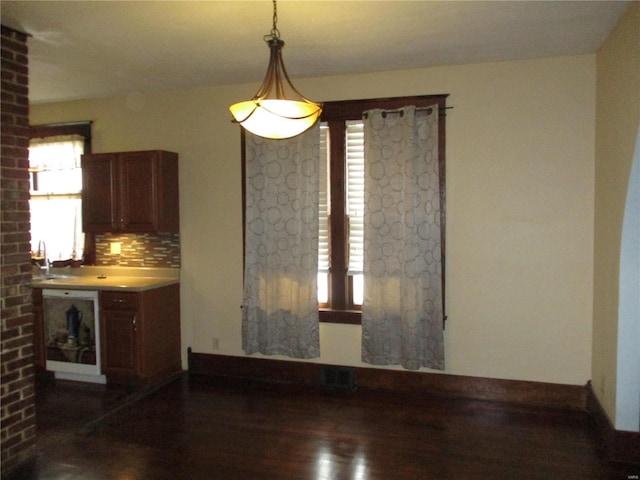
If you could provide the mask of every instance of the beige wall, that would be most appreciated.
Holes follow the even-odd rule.
[[[450,93],[447,123],[447,253],[447,299],[449,320],[446,331],[447,373],[583,385],[591,378],[595,101],[595,55],[588,55],[515,62],[484,64],[312,79],[295,79],[296,86],[310,98],[324,100]],[[219,339],[219,354],[241,355],[242,252],[240,142],[238,126],[231,124],[227,106],[254,93],[257,83],[121,98],[32,106],[32,124],[93,119],[94,152],[160,148],[180,153],[183,348],[212,354],[212,337]],[[360,366],[360,327],[322,324],[320,362]]]
[[[616,385],[617,381],[619,274],[620,247],[624,209],[634,150],[640,126],[640,5],[637,1],[626,13],[615,30],[600,49],[597,55],[597,117],[596,140],[595,225],[593,341],[593,365],[592,370],[594,391],[614,424],[616,417]]]

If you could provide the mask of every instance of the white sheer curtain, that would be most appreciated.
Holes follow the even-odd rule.
[[[29,157],[30,171],[44,171],[67,170],[81,167],[81,156],[84,150],[84,143],[85,139],[80,135],[64,135],[41,138],[34,138],[30,140],[29,147]]]
[[[259,352],[270,355],[278,354],[298,358],[314,358],[320,355],[317,292],[318,249],[319,125],[289,140],[269,140],[246,133],[246,209],[244,290],[242,323],[243,349],[248,354]]]
[[[426,111],[410,106],[397,111],[389,112],[374,110],[367,112],[365,123],[365,196],[364,257],[364,300],[362,310],[362,356],[364,362],[380,365],[401,365],[407,369],[415,370],[424,367],[444,370],[442,286],[441,279],[440,200],[438,170],[438,111],[436,106]]]
[[[84,236],[82,229],[81,206],[82,177],[81,170],[81,155],[83,154],[85,138],[80,135],[63,135],[31,139],[29,145],[29,169],[31,176],[30,201],[31,249],[36,257],[43,255],[45,248],[49,261],[83,258]]]

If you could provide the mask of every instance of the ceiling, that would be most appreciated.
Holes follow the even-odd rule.
[[[256,90],[265,73],[269,52],[263,38],[272,28],[273,5],[270,0],[250,1],[24,1],[1,0],[1,24],[29,34],[30,99],[32,103],[144,93],[148,92],[250,82],[255,82]],[[323,1],[281,0],[278,4],[278,28],[286,45],[282,53],[290,76],[295,78],[535,58],[553,56],[595,53],[632,2],[626,1],[431,1],[407,0],[385,1]]]

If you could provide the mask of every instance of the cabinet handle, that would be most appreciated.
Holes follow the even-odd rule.
[[[136,332],[137,332],[137,315],[133,317],[133,322],[132,320],[133,327],[133,331]]]
[[[113,299],[112,302],[115,303],[122,304],[120,303],[125,303],[125,300],[121,299]]]

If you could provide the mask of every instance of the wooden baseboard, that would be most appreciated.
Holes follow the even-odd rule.
[[[614,462],[640,465],[640,433],[616,430],[610,420],[595,394],[590,381],[587,386],[587,409],[594,421],[601,444],[600,445],[605,457],[610,461]]]
[[[323,374],[326,368],[340,368],[349,369],[355,381],[355,385],[358,390],[368,390],[391,392],[395,395],[439,395],[479,400],[506,402],[517,405],[578,410],[586,410],[586,387],[537,382],[494,379],[454,375],[355,367],[338,367],[315,363],[196,353],[189,350],[189,372],[191,376],[221,380],[227,382],[255,382],[314,388],[321,388]]]

